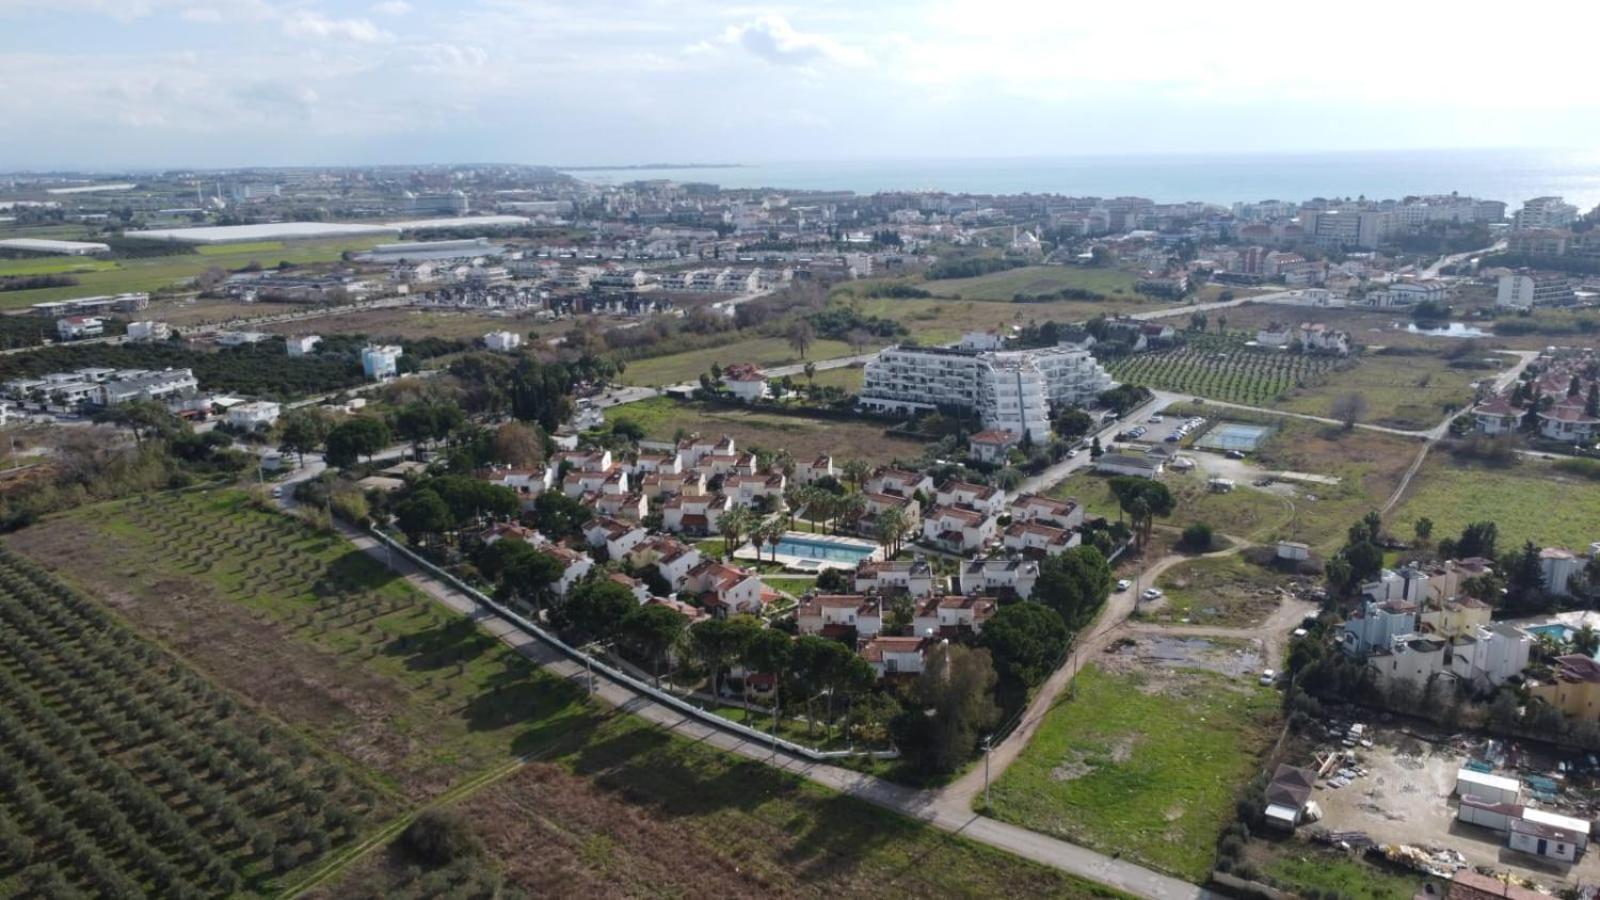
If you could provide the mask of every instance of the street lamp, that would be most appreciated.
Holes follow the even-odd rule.
[[[990,799],[990,759],[992,748],[992,735],[986,735],[983,740],[985,785],[984,783],[985,805],[985,811],[992,810]]]

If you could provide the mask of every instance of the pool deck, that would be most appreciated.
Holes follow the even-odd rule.
[[[759,551],[748,541],[734,551],[734,559],[757,561],[775,561],[789,570],[808,573],[818,573],[825,569],[853,570],[861,560],[877,560],[883,557],[882,547],[866,540],[856,538],[791,531],[786,534],[786,538],[791,537],[800,542],[829,545],[859,553],[855,560],[833,560],[804,555],[792,555],[779,550],[774,557],[770,548],[765,545]]]

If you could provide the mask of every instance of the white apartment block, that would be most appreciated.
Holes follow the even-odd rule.
[[[1563,275],[1530,274],[1518,273],[1503,275],[1499,278],[1496,305],[1503,308],[1531,309],[1537,306],[1569,305],[1575,298],[1570,281]]]
[[[1566,203],[1562,197],[1546,196],[1529,199],[1516,214],[1514,224],[1518,229],[1537,228],[1563,228],[1571,225],[1576,221],[1578,214],[1578,206]]]
[[[1060,347],[1014,351],[994,351],[897,346],[886,349],[866,364],[864,385],[859,405],[878,412],[912,414],[950,407],[977,412],[985,429],[1007,430],[1039,442],[1048,438],[1051,405],[1083,405],[1115,385],[1111,378],[1087,350]]]
[[[522,343],[522,335],[515,332],[501,330],[487,333],[484,338],[487,349],[497,352],[510,352],[516,350]]]

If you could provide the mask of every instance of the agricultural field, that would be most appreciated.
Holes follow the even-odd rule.
[[[172,654],[135,635],[97,603],[10,551],[0,550],[0,892],[8,896],[181,896],[274,895],[295,873],[355,838],[374,817],[387,813],[387,802],[364,778],[217,688]]]
[[[786,448],[796,459],[809,459],[825,453],[834,454],[836,465],[857,457],[878,465],[895,459],[919,456],[924,444],[911,439],[887,436],[883,422],[816,418],[709,405],[696,402],[682,403],[661,396],[605,410],[608,421],[630,420],[641,426],[649,439],[671,440],[681,432],[708,435],[730,434],[740,449],[760,447],[773,451]]]
[[[73,257],[53,256],[29,258],[0,259],[0,277],[51,274],[68,274],[106,270],[115,268],[116,264],[112,261],[83,257]]]
[[[526,767],[514,776],[455,805],[480,838],[484,856],[498,864],[497,882],[528,896],[785,896],[948,897],[1009,896],[1086,898],[1123,896],[1109,889],[1007,855],[812,785],[800,778],[623,719],[603,726],[585,749]],[[311,896],[323,899],[442,895],[445,889],[425,886],[430,879],[459,875],[458,884],[487,868],[471,858],[451,871],[420,873],[399,848],[369,855],[337,881],[319,887]]]
[[[1185,344],[1174,348],[1133,354],[1111,361],[1108,369],[1115,380],[1153,388],[1194,394],[1216,400],[1254,406],[1269,406],[1296,387],[1309,387],[1329,377],[1341,365],[1354,365],[1332,356],[1303,354],[1248,346],[1245,333],[1220,334],[1184,334]]]
[[[1560,470],[1541,460],[1525,459],[1507,468],[1491,467],[1456,459],[1442,449],[1436,449],[1424,464],[1391,517],[1389,529],[1404,540],[1411,537],[1416,519],[1426,517],[1433,521],[1433,540],[1457,536],[1468,523],[1492,520],[1498,527],[1498,545],[1501,550],[1517,549],[1528,539],[1541,547],[1556,546],[1584,552],[1592,542],[1600,540],[1600,484]]]
[[[479,313],[438,310],[419,310],[400,307],[357,311],[297,321],[263,325],[260,330],[282,334],[362,334],[412,340],[434,337],[445,339],[477,339],[491,331],[507,330],[526,335],[536,324],[531,317],[494,316]]]
[[[1261,623],[1279,607],[1279,600],[1275,589],[1287,581],[1285,574],[1252,563],[1241,554],[1192,560],[1170,567],[1155,582],[1167,595],[1160,608],[1144,617],[1158,621],[1184,621],[1188,623],[1232,627],[1245,627]]]
[[[213,266],[232,271],[254,262],[270,268],[282,261],[304,264],[338,261],[345,250],[361,251],[387,239],[381,236],[369,237],[295,241],[270,250],[251,250],[252,245],[219,245],[212,252],[114,260],[113,267],[75,275],[79,282],[78,286],[38,289],[0,293],[0,309],[21,308],[35,303],[90,295],[137,291],[154,292],[199,275]]]
[[[723,345],[679,353],[628,361],[625,372],[618,378],[619,382],[630,385],[665,386],[696,382],[700,374],[708,372],[713,362],[723,365],[746,362],[768,368],[805,362],[784,337],[751,337]],[[819,339],[808,348],[806,358],[816,360],[853,355],[851,347],[842,341]],[[878,349],[882,344],[871,347],[868,351]]]
[[[189,491],[85,507],[12,534],[7,543],[109,600],[135,627],[181,653],[208,676],[334,752],[371,771],[381,782],[412,802],[440,795],[474,774],[566,740],[591,716],[578,689],[544,674],[470,623],[447,612],[336,535],[325,534],[280,513],[258,509],[238,491]]]
[[[1219,834],[1233,818],[1236,794],[1258,769],[1257,755],[1273,740],[1279,696],[1247,679],[1232,679],[1212,672],[1151,666],[1118,673],[1093,664],[1074,679],[1074,692],[1056,702],[1023,752],[994,786],[992,813],[1001,820],[1108,852],[1114,852],[1198,883],[1207,880]]]
[[[1404,353],[1370,353],[1362,355],[1357,366],[1333,371],[1302,389],[1293,389],[1273,408],[1337,419],[1333,409],[1339,398],[1357,394],[1365,399],[1366,409],[1359,421],[1409,430],[1425,430],[1438,424],[1448,411],[1463,409],[1474,401],[1474,382],[1492,378],[1515,360],[1503,355],[1487,364],[1474,360],[1452,361],[1439,354],[1415,351]]]

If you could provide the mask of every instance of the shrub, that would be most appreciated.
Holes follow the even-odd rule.
[[[1183,529],[1180,545],[1183,549],[1195,552],[1203,552],[1209,550],[1213,543],[1213,530],[1211,526],[1205,523],[1196,522]]]
[[[481,844],[465,819],[456,814],[440,810],[428,810],[421,814],[402,834],[400,840],[401,847],[416,860],[430,866],[443,866],[460,859],[475,857],[481,853]]]

